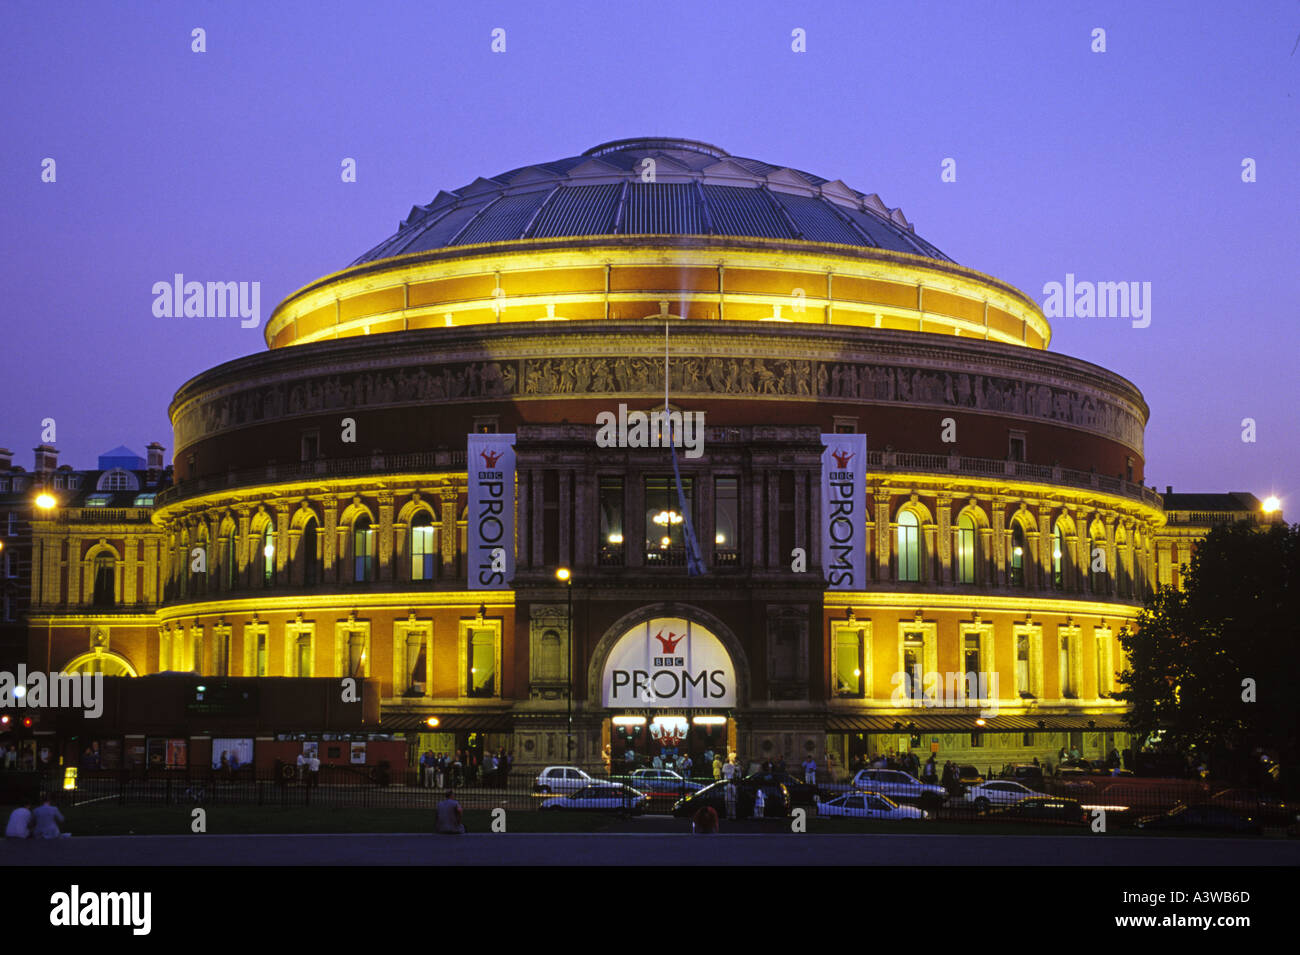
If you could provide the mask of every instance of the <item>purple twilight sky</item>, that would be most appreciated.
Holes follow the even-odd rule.
[[[1152,408],[1146,440],[1147,483],[1184,490],[1300,494],[1300,379],[1295,372],[1300,266],[1300,2],[1204,3],[765,3],[713,0],[707,3],[352,3],[4,4],[1,120],[5,391],[0,440],[29,469],[43,418],[55,418],[61,463],[93,468],[97,454],[124,442],[139,453],[154,439],[172,449],[167,406],[178,385],[214,364],[265,348],[261,332],[231,319],[154,318],[152,285],[172,278],[260,282],[262,321],[286,294],[346,264],[390,233],[412,205],[475,179],[628,136],[677,135],[845,182],[903,209],[920,233],[960,263],[1004,279],[1042,303],[1045,283],[1066,279],[1151,282],[1150,327],[1122,318],[1055,318],[1052,350],[1109,367],[1136,383]],[[356,158],[358,182],[341,182],[342,158]],[[191,52],[192,28],[206,29],[207,52]],[[506,53],[491,52],[491,31],[506,30]],[[1242,441],[1242,419],[1256,420],[1257,441]],[[940,181],[945,158],[956,160],[956,182]],[[806,53],[791,51],[794,29],[806,30]],[[56,182],[41,182],[45,158],[56,160]],[[1244,159],[1256,161],[1257,182],[1243,182]],[[1097,27],[1105,29],[1105,53],[1090,51]]]

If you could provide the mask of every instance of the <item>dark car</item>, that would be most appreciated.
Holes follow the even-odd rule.
[[[1081,825],[1088,821],[1088,813],[1077,800],[1064,797],[1050,796],[1031,796],[1005,808],[990,812],[987,818],[1001,822]]]
[[[785,785],[773,779],[763,778],[774,775],[761,773],[735,781],[737,819],[753,818],[756,795],[761,789],[765,797],[764,817],[783,817],[788,815],[792,806],[790,794]],[[707,786],[678,800],[673,806],[672,813],[675,817],[691,817],[704,806],[710,806],[718,813],[720,818],[726,818],[726,804],[725,789],[728,781],[720,781]]]
[[[1166,813],[1141,817],[1135,822],[1134,827],[1148,831],[1196,831],[1244,834],[1260,834],[1264,825],[1254,816],[1221,805],[1207,804],[1177,806]]]
[[[1021,783],[1027,787],[1042,792],[1045,788],[1045,779],[1042,767],[1034,764],[1007,764],[1002,771],[999,778],[1014,780]]]
[[[758,772],[745,777],[745,781],[756,781],[768,786],[780,785],[786,787],[792,804],[798,806],[812,806],[822,794],[817,785],[807,783],[802,779],[788,773],[771,770]]]
[[[1239,814],[1251,816],[1266,826],[1287,828],[1294,831],[1300,823],[1300,805],[1284,801],[1281,797],[1248,789],[1235,788],[1218,791],[1210,797],[1209,803],[1227,808]]]

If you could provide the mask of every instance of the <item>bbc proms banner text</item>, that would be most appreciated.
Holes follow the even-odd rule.
[[[861,590],[866,580],[865,514],[865,483],[867,448],[866,434],[823,434],[821,503],[822,563],[828,590]]]
[[[467,470],[468,474],[468,585],[470,590],[501,590],[510,588],[515,568],[514,530],[515,510],[515,436],[511,434],[469,434],[468,440]]]

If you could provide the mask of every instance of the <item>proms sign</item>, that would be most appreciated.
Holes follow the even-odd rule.
[[[735,706],[736,700],[736,681],[732,661],[721,641],[705,627],[681,618],[654,618],[631,629],[617,641],[605,663],[602,678],[602,706],[609,707],[666,708]]]
[[[829,590],[861,590],[866,581],[865,508],[865,479],[867,452],[866,434],[823,434],[822,479],[821,497],[822,505],[822,564]]]
[[[515,455],[513,434],[470,434],[468,438],[467,470],[468,474],[468,585],[471,590],[506,590],[515,575]]]

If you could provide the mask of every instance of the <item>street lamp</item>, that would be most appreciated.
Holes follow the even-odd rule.
[[[53,495],[46,493],[42,493],[35,498],[36,506],[47,511],[55,507],[57,502]]]
[[[567,630],[568,660],[567,724],[566,763],[572,763],[574,746],[572,697],[573,689],[572,599],[572,576],[570,570],[566,567],[561,567],[556,570],[556,578],[566,585],[567,601],[566,626]]]

